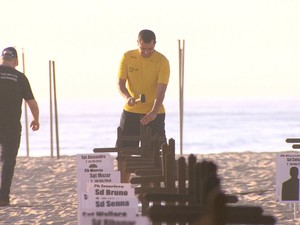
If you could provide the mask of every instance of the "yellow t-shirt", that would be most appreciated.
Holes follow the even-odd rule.
[[[142,93],[144,94],[146,99],[145,103],[139,102],[133,106],[125,105],[124,110],[135,113],[139,113],[144,114],[148,113],[152,108],[154,101],[156,97],[156,88],[158,83],[168,84],[170,73],[170,68],[168,59],[163,55],[156,51],[149,58],[145,58],[140,55],[138,49],[129,51],[124,54],[120,63],[118,74],[118,78],[127,80],[126,84],[128,90],[130,94],[133,98],[138,99]],[[158,113],[164,113],[165,111],[164,106],[162,106]]]

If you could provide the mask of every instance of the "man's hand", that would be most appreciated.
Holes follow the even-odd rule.
[[[40,130],[39,129],[40,125],[38,121],[34,120],[33,120],[30,125],[31,129],[34,131]]]
[[[151,122],[156,118],[157,114],[151,112],[147,114],[139,121],[144,125],[146,125],[150,123]]]
[[[127,98],[127,103],[129,106],[133,106],[135,103],[135,99],[131,97]]]

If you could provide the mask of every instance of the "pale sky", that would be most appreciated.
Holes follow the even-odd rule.
[[[54,60],[56,64],[57,94],[59,99],[83,99],[120,98],[116,86],[117,69],[123,52],[137,47],[136,42],[138,32],[145,28],[153,30],[157,36],[156,50],[162,53],[169,59],[171,67],[171,76],[167,94],[169,98],[178,98],[178,39],[185,39],[185,98],[236,96],[280,97],[300,97],[299,87],[300,81],[300,0],[209,0],[185,1],[163,0],[142,1],[132,0],[54,0],[50,1],[32,0],[1,1],[1,30],[0,47],[15,46],[19,51],[20,63],[23,47],[25,55],[25,71],[30,81],[35,95],[38,100],[48,99],[49,91],[49,60]],[[22,71],[22,64],[17,68]]]

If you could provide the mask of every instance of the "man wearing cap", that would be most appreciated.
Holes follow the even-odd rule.
[[[2,52],[0,62],[0,145],[1,161],[2,165],[1,172],[0,201],[0,206],[10,206],[10,190],[14,172],[21,136],[21,124],[20,120],[21,116],[22,101],[25,100],[31,111],[33,119],[30,125],[33,131],[39,130],[39,108],[33,94],[28,80],[24,74],[15,69],[18,64],[18,57],[16,49],[12,47],[7,47]]]

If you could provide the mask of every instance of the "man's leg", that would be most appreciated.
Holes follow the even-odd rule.
[[[124,111],[123,112],[120,121],[120,127],[122,130],[122,135],[127,136],[138,136],[140,133],[140,114],[132,113]],[[126,172],[125,169],[125,161],[118,160],[119,166],[121,173],[121,183],[129,183],[130,177],[131,174]],[[117,142],[116,147],[139,147],[139,141],[124,141],[121,143]]]
[[[159,137],[160,140],[159,145],[160,146],[168,140],[166,140],[165,123],[165,113],[161,114],[158,114],[154,121],[153,121],[147,125],[151,128],[152,132],[152,135],[155,136]]]
[[[0,200],[5,203],[6,201],[9,205],[10,199],[10,190],[14,173],[14,171],[16,163],[16,159],[20,142],[20,138],[16,138],[15,140],[8,140],[2,141],[1,148],[1,161],[2,165],[1,176]]]

